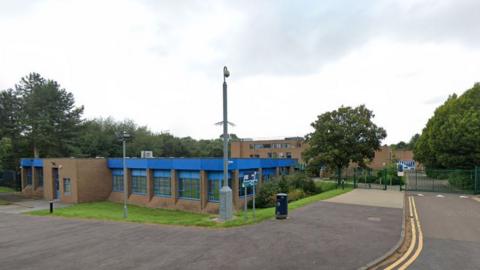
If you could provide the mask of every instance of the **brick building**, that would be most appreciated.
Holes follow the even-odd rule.
[[[244,139],[236,140],[231,142],[231,155],[235,158],[291,158],[296,159],[302,164],[302,152],[306,149],[307,145],[302,137],[292,137],[276,140],[258,140]]]
[[[194,159],[188,158],[161,158],[141,159],[133,158],[126,161],[127,173],[128,199],[129,203],[151,207],[157,207],[214,213],[218,212],[219,204],[219,191],[223,177],[223,159],[211,158]],[[48,200],[57,199],[63,202],[74,203],[108,200],[118,202],[123,202],[124,190],[124,174],[122,159],[99,159],[49,158],[47,159],[21,159],[22,191],[26,196],[42,197]],[[251,197],[253,189],[248,187],[245,195],[245,190],[241,188],[244,175],[256,172],[259,177],[259,185],[276,175],[291,173],[297,161],[293,159],[231,158],[229,166],[229,184],[232,189],[234,207],[241,208],[244,196]]]

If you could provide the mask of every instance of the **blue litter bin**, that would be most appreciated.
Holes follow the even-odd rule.
[[[288,198],[287,194],[283,193],[278,193],[276,196],[276,219],[286,219],[288,215]]]

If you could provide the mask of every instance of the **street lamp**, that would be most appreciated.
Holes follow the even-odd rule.
[[[124,219],[128,218],[128,210],[127,206],[128,192],[127,175],[126,158],[126,142],[131,136],[125,130],[121,135],[121,139],[123,143],[123,176],[124,196]]]
[[[230,76],[230,72],[228,70],[226,66],[223,69],[223,75],[224,79],[223,86],[223,172],[223,186],[220,190],[220,218],[224,221],[230,220],[232,217],[233,208],[232,203],[232,191],[228,184],[228,141],[229,137],[228,132],[227,102],[227,87],[226,78]]]

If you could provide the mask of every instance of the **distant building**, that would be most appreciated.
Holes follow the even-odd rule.
[[[301,153],[307,148],[304,138],[300,137],[286,137],[288,138],[278,139],[263,140],[244,139],[236,140],[231,142],[231,156],[234,158],[288,158],[297,159],[301,164],[303,162]]]

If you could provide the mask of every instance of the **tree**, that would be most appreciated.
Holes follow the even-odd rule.
[[[10,138],[5,137],[0,139],[0,171],[5,169],[7,168],[8,160],[11,159],[12,151],[12,144]]]
[[[76,107],[73,95],[60,87],[56,81],[43,79],[38,73],[32,73],[21,79],[20,83],[16,85],[16,91],[22,98],[23,114],[21,120],[24,127],[24,133],[33,151],[34,157],[39,157],[41,153],[43,157],[66,156],[70,155],[75,152],[72,146],[78,133],[84,106]]]
[[[336,169],[338,173],[352,162],[356,162],[359,166],[366,167],[366,160],[371,160],[374,156],[376,150],[380,149],[381,142],[386,136],[386,131],[382,128],[375,125],[372,121],[374,114],[363,105],[354,108],[341,106],[338,110],[331,111],[318,116],[317,120],[310,125],[314,128],[314,131],[306,136],[306,141],[310,147],[304,151],[303,156],[309,166],[321,164],[332,169]]]
[[[455,94],[449,97],[446,102],[435,110],[433,117],[428,120],[427,124],[415,145],[414,152],[414,158],[426,166],[432,168],[463,168],[468,169],[472,168],[480,163],[480,84],[477,83],[458,98]]]

